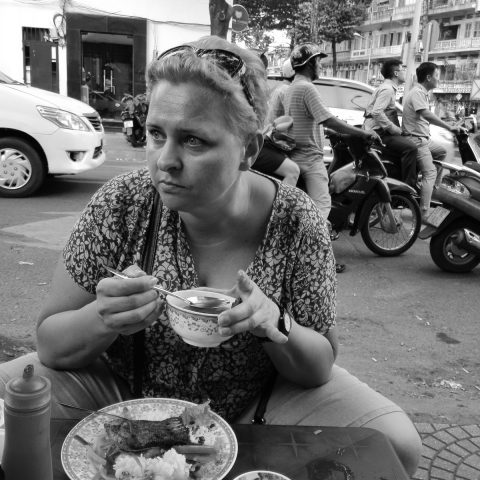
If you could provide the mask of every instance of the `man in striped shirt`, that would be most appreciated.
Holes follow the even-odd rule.
[[[297,146],[290,154],[290,158],[300,166],[300,174],[305,183],[306,190],[319,209],[323,217],[327,220],[331,206],[328,175],[323,159],[323,125],[340,133],[348,134],[363,138],[367,141],[380,140],[376,133],[353,127],[331,114],[312,81],[318,76],[320,60],[327,55],[323,53],[318,45],[311,43],[305,43],[294,48],[290,57],[291,64],[295,72],[295,78],[286,91],[284,101],[271,106],[274,119],[282,115],[290,115],[293,119],[293,132]]]

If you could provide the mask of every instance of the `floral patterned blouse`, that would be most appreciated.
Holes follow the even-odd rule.
[[[301,190],[277,182],[277,192],[264,238],[246,272],[268,296],[289,309],[298,323],[325,334],[335,323],[335,305],[336,289],[334,259],[326,226],[314,204]],[[171,329],[163,307],[158,322],[145,330],[145,356],[143,396],[176,398],[198,402],[210,399],[212,409],[232,422],[260,392],[263,384],[273,371],[273,366],[257,337],[247,332],[233,337],[215,348],[199,348],[187,344]],[[109,276],[100,264],[106,264],[121,270],[134,263],[140,264],[155,191],[146,168],[119,176],[109,181],[96,192],[77,222],[64,250],[64,260],[67,270],[77,284],[94,295],[99,279]],[[161,220],[152,274],[160,279],[159,284],[170,290],[180,290],[199,286],[197,274],[179,214],[162,205]],[[125,377],[133,386],[133,337],[120,335],[104,354],[113,371]]]

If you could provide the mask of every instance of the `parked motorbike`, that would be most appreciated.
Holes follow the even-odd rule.
[[[462,166],[441,162],[435,162],[438,170],[437,181],[433,197],[442,204],[436,207],[427,219],[427,227],[420,232],[419,238],[424,239],[430,238],[430,255],[437,266],[444,271],[458,273],[471,272],[480,262],[480,133],[470,134],[457,134],[457,140],[462,160]]]
[[[148,106],[145,94],[139,94],[134,97],[129,94],[125,94],[121,101],[124,106],[124,108],[121,114],[121,118],[123,121],[123,131],[127,140],[132,146],[137,147],[144,146],[146,142],[146,131],[145,126],[148,110]]]
[[[329,167],[330,189],[332,204],[329,220],[334,231],[349,230],[352,236],[360,232],[365,245],[373,252],[382,256],[395,256],[407,251],[414,243],[421,227],[421,214],[419,206],[414,197],[415,190],[403,182],[389,177],[377,150],[365,144],[363,140],[359,140],[348,135],[337,134],[326,129],[326,134],[329,138],[333,149],[333,159]],[[349,158],[354,158],[353,162],[345,164]]]

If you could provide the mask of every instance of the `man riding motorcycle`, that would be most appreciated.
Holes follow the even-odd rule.
[[[421,197],[420,204],[423,222],[428,217],[430,205],[437,174],[433,160],[444,161],[447,153],[443,147],[431,139],[430,132],[430,124],[436,125],[454,133],[466,130],[461,127],[445,123],[430,110],[428,92],[437,87],[439,80],[439,71],[437,65],[431,62],[423,62],[416,70],[417,79],[418,83],[408,92],[403,102],[402,134],[414,142],[418,146],[417,159],[422,175]]]
[[[300,175],[305,182],[306,190],[319,209],[323,217],[327,220],[331,205],[328,175],[323,160],[323,125],[339,133],[344,133],[363,138],[367,141],[381,141],[376,132],[368,132],[349,125],[333,115],[323,101],[313,81],[319,74],[321,59],[327,56],[318,45],[310,42],[294,47],[290,57],[292,67],[295,72],[295,78],[286,91],[284,101],[270,105],[269,118],[277,118],[283,115],[287,115],[293,118],[293,135],[297,146],[290,153],[290,157],[300,168]]]
[[[319,75],[321,59],[327,56],[318,45],[311,43],[294,46],[290,58],[291,65],[296,74],[291,85],[287,88],[283,102],[278,101],[269,106],[268,118],[277,118],[283,115],[287,115],[293,118],[293,134],[296,144],[295,148],[290,152],[290,158],[300,167],[300,175],[305,184],[307,192],[319,209],[322,216],[327,222],[331,206],[331,199],[329,189],[329,179],[326,167],[323,161],[324,140],[323,125],[339,133],[348,134],[362,138],[368,142],[377,141],[381,143],[380,137],[374,132],[363,130],[349,125],[333,115],[323,101],[313,81]],[[337,272],[343,271],[345,266],[337,263]]]
[[[383,156],[388,158],[398,166],[401,175],[400,179],[412,187],[416,187],[417,177],[417,145],[407,137],[402,137],[402,132],[399,121],[396,106],[396,94],[399,86],[405,82],[405,70],[400,60],[392,59],[384,62],[380,72],[385,80],[373,93],[370,101],[366,108],[365,114],[364,129],[377,132],[386,146],[381,148]]]

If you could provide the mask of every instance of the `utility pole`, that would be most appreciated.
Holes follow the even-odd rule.
[[[419,39],[420,25],[423,4],[423,0],[417,0],[415,3],[415,7],[413,19],[412,24],[412,31],[407,53],[407,63],[406,80],[404,90],[404,96],[406,95],[412,86],[413,82],[413,78],[415,69],[415,56]]]
[[[422,18],[422,24],[423,32],[422,39],[423,43],[422,62],[426,62],[428,61],[430,45],[432,37],[432,30],[433,26],[432,22],[429,22],[428,17],[429,8],[428,5],[428,0],[425,5],[425,13]]]
[[[314,43],[318,43],[318,0],[313,0],[312,3],[312,9],[310,25],[310,33],[311,41]]]

